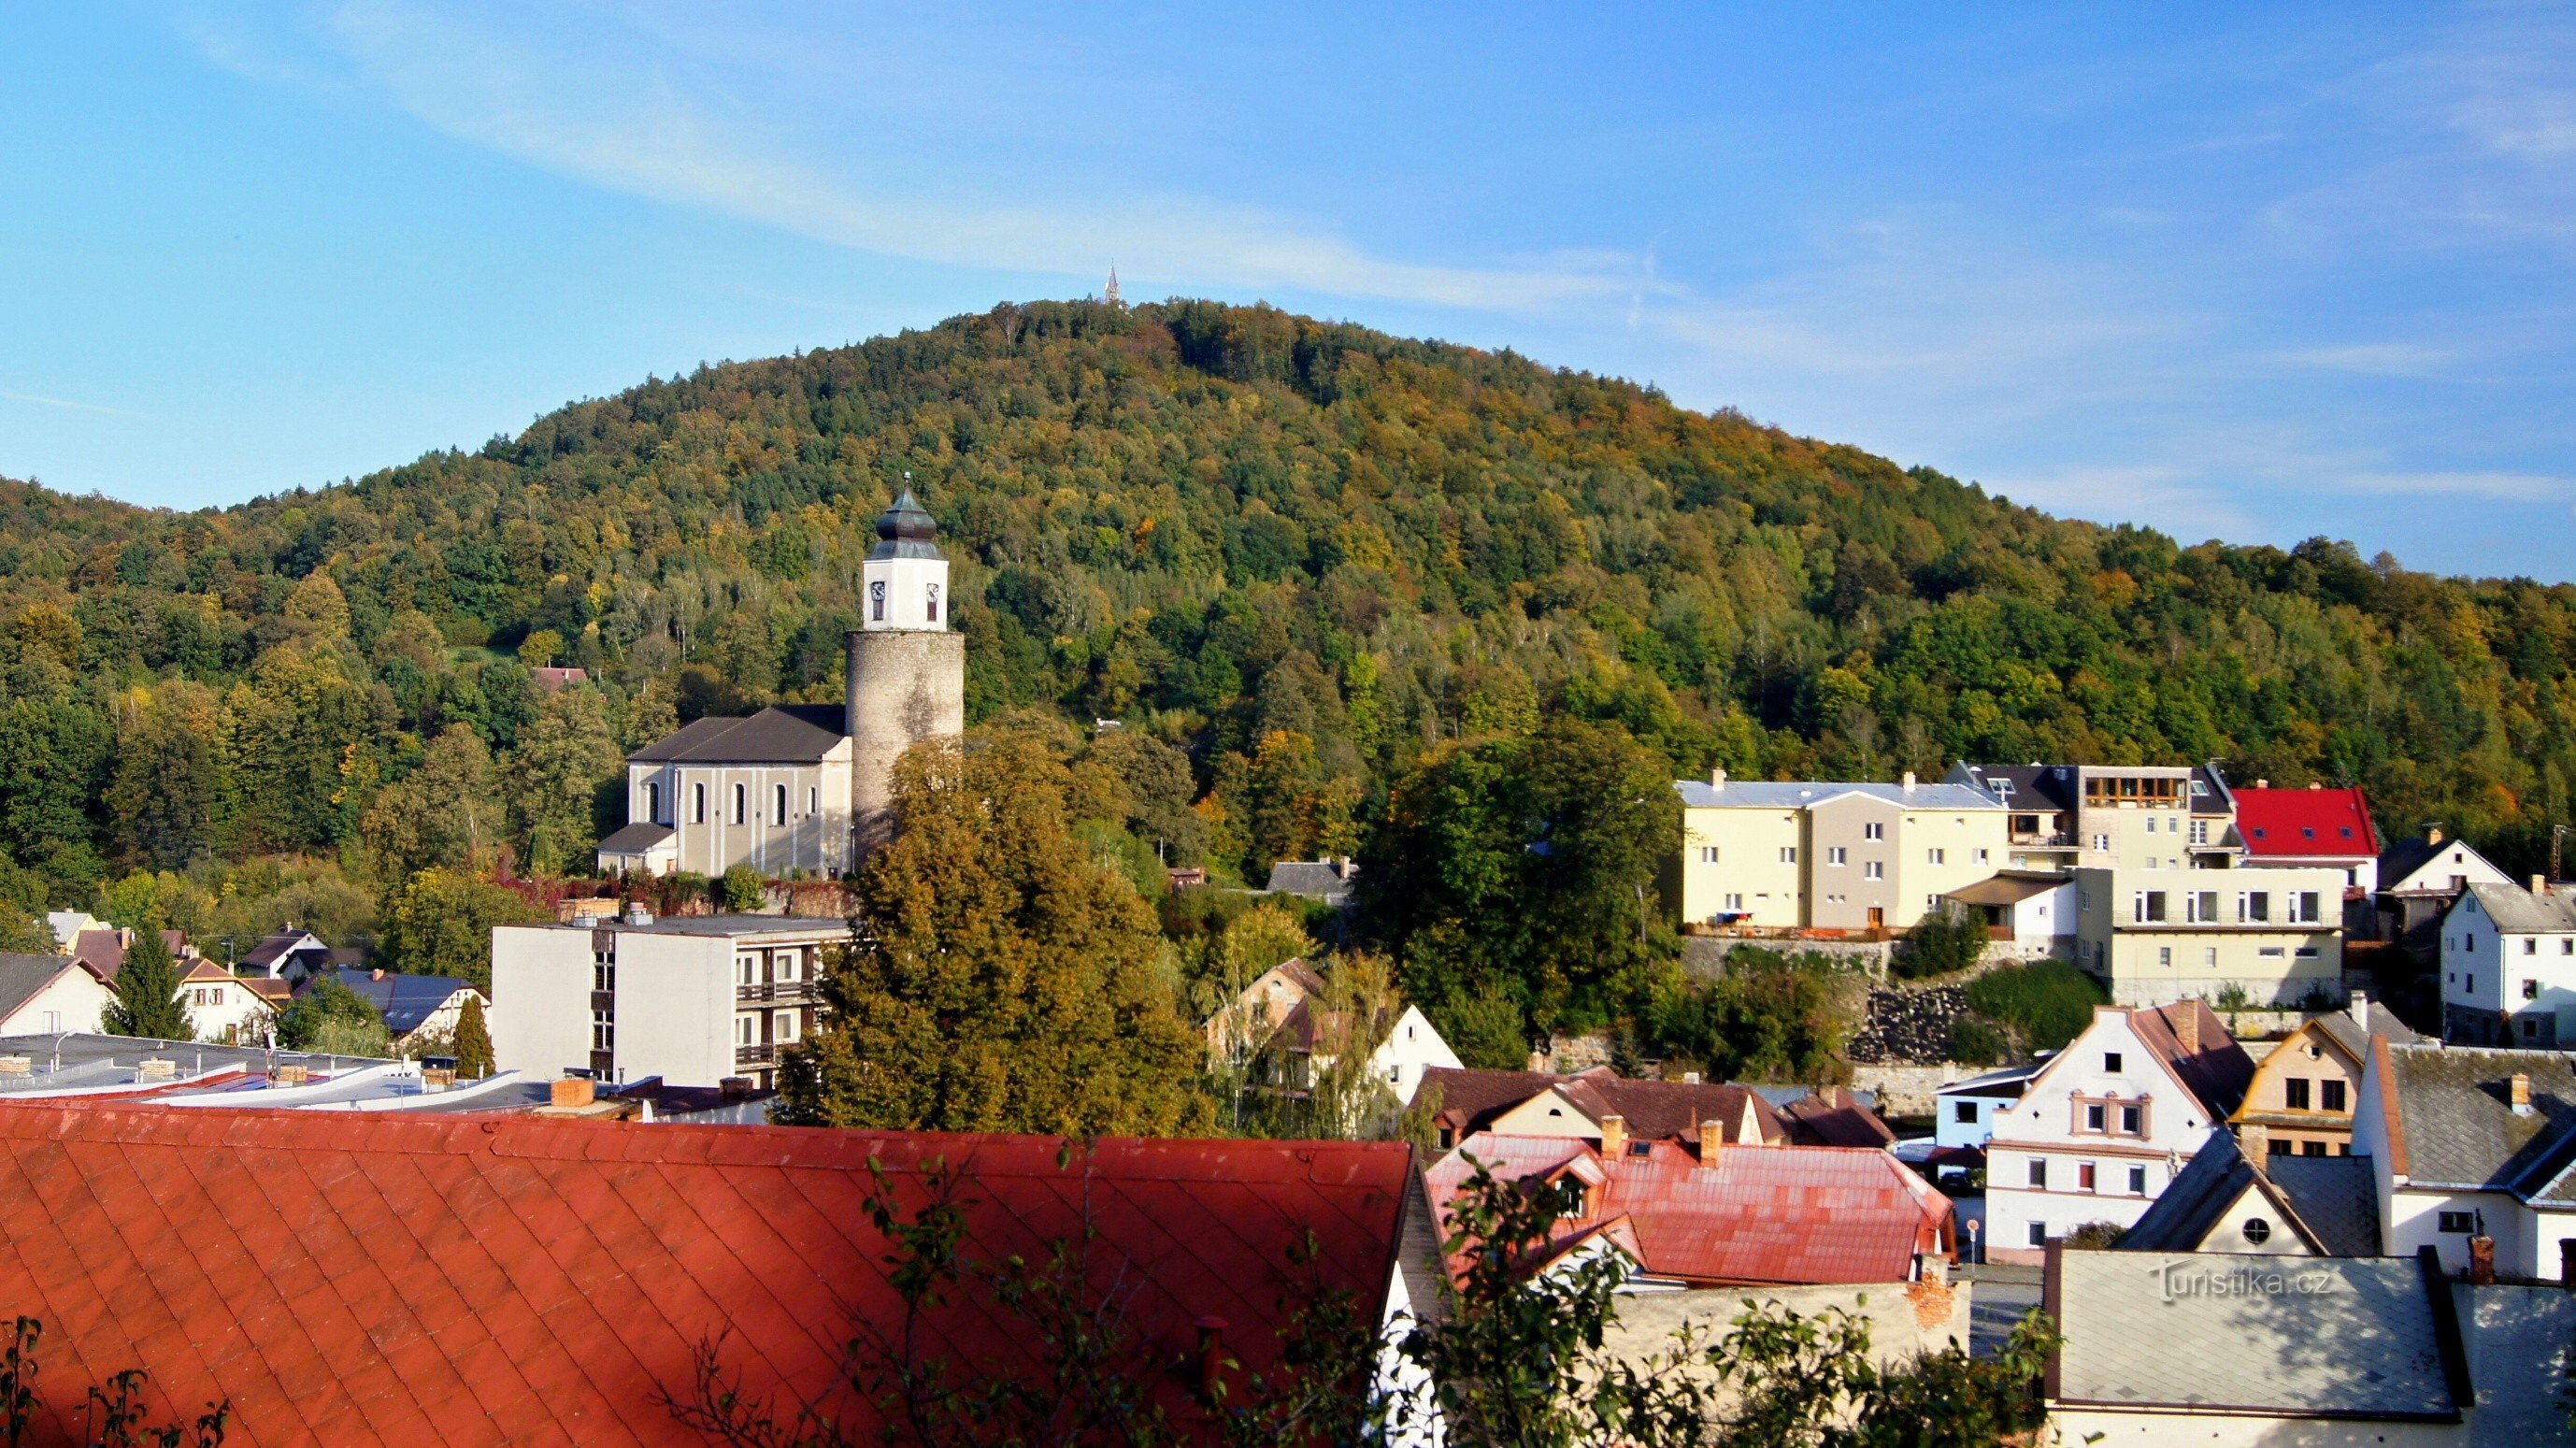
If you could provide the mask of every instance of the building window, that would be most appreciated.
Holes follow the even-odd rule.
[[[2338,1079],[2329,1079],[2320,1082],[2321,1105],[2324,1110],[2331,1112],[2342,1112],[2348,1110],[2347,1083]]]
[[[737,1016],[737,1044],[741,1046],[757,1044],[754,1017],[747,1015]]]
[[[2285,1101],[2288,1108],[2295,1110],[2310,1110],[2310,1081],[2306,1078],[2286,1078],[2284,1082]]]
[[[807,814],[812,815],[819,814],[819,788],[809,787]]]
[[[2538,992],[2538,983],[2536,979],[2525,979],[2521,985],[2521,995],[2523,1000],[2536,1000]]]
[[[2078,1165],[2078,1191],[2093,1192],[2098,1190],[2097,1181],[2097,1165],[2091,1162],[2083,1162]]]
[[[743,825],[747,819],[747,786],[738,782],[732,786],[732,799],[731,822],[735,825]]]
[[[2028,1224],[2027,1231],[2027,1242],[2029,1246],[2036,1248],[2045,1247],[2045,1229],[2042,1223],[2034,1221]]]
[[[2215,971],[2218,965],[2218,951],[2216,947],[2204,947],[2204,967]]]
[[[2264,959],[2282,959],[2285,955],[2285,948],[2280,946],[2264,946],[2257,949],[2258,957]]]
[[[2170,947],[2158,947],[2158,963],[2160,967],[2170,967],[2172,963],[2172,951]]]
[[[2474,994],[2475,990],[2475,977],[2473,972],[2464,974],[2464,993]]]
[[[2100,1132],[2105,1130],[2106,1108],[2100,1103],[2089,1103],[2084,1106],[2084,1115],[2085,1129],[2090,1132]]]
[[[2531,1016],[2524,1016],[2521,1021],[2522,1034],[2528,1039],[2536,1039],[2538,1022],[2536,1018]]]
[[[2132,1165],[2127,1169],[2128,1192],[2133,1195],[2144,1195],[2146,1191],[2147,1173],[2145,1167]]]
[[[702,824],[706,823],[706,789],[703,783],[692,784],[692,823]]]
[[[1880,822],[1866,822],[1864,826],[1864,841],[1880,841],[1884,839],[1884,825]]]
[[[1698,859],[1701,864],[1716,864],[1720,862],[1720,855],[1719,848],[1715,846],[1699,846],[1698,851]]]
[[[1779,859],[1782,864],[1797,864],[1797,848],[1793,846],[1782,846],[1779,851]]]
[[[787,786],[782,783],[774,785],[774,803],[776,818],[772,823],[785,824],[788,818],[788,799]]]
[[[1744,896],[1739,892],[1725,894],[1723,908],[1729,911],[1742,911]]]
[[[2200,891],[2186,894],[2186,923],[2216,923],[2218,918],[2218,893],[2214,891]]]
[[[927,585],[926,596],[926,620],[934,624],[940,621],[940,610],[939,585],[935,582]]]
[[[2190,830],[2190,842],[2194,845],[2205,845],[2207,841],[2207,820],[2194,819],[2191,823]]]
[[[1884,867],[1882,862],[1871,861],[1864,864],[1864,878],[1870,880],[1882,880],[1884,876]]]
[[[779,1043],[793,1043],[799,1039],[799,1017],[794,1011],[778,1012],[773,1018],[774,1040]]]
[[[2437,1218],[2437,1231],[2447,1234],[2467,1234],[2475,1231],[2475,1216],[2472,1211],[2439,1211]]]
[[[2523,948],[2522,953],[2526,955],[2532,955],[2536,953],[2537,938],[2531,937],[2524,937],[2521,942]]]
[[[2320,958],[2320,948],[2312,946],[2301,946],[2294,949],[2294,958],[2308,960]]]
[[[2027,1180],[2030,1187],[2043,1189],[2047,1188],[2047,1167],[2044,1159],[2033,1159],[2027,1165]]]
[[[885,619],[885,598],[886,586],[883,580],[874,580],[868,584],[871,607],[871,621],[882,623]]]
[[[644,786],[644,806],[643,815],[646,822],[660,823],[660,797],[658,783],[648,781]]]
[[[1934,865],[1940,865],[1946,863],[1946,851],[1941,848],[1932,848],[1927,851],[1927,862]]]
[[[2123,1055],[2119,1052],[2106,1052],[2104,1056],[2104,1063],[2103,1070],[2109,1074],[2120,1074],[2123,1069]]]
[[[758,959],[755,955],[745,954],[737,956],[738,984],[746,986],[758,984]]]
[[[2125,1135],[2136,1136],[2142,1134],[2142,1109],[2134,1104],[2121,1107],[2120,1120],[2120,1129]]]
[[[601,1052],[614,1051],[614,1016],[608,1011],[593,1011],[592,1016],[592,1050]]]
[[[2321,919],[2321,904],[2319,892],[2294,892],[2290,898],[2291,921],[2295,923],[2319,923]]]
[[[2561,951],[2562,955],[2576,956],[2576,937],[2563,938],[2561,944]]]
[[[2270,919],[2270,896],[2268,892],[2258,891],[2248,891],[2239,893],[2238,908],[2238,918],[2241,923],[2266,922]]]
[[[1965,1100],[1954,1103],[1954,1122],[1961,1124],[1974,1124],[1977,1119],[1977,1108],[1974,1102]]]
[[[2259,1245],[2267,1241],[2271,1233],[2271,1226],[2263,1217],[2248,1218],[2242,1225],[2241,1233],[2246,1241],[2252,1244]]]
[[[594,953],[594,977],[593,988],[594,992],[611,993],[616,989],[616,968],[613,960],[603,953]]]
[[[1845,847],[1832,846],[1827,849],[1826,865],[1833,867],[1844,866],[1847,862],[1847,852]]]

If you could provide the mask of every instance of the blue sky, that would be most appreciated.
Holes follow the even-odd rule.
[[[276,6],[100,3],[15,10],[0,46],[0,474],[181,508],[329,481],[517,428],[550,407],[708,361],[838,344],[1014,299],[1090,293],[1114,259],[1131,300],[1180,293],[1250,299],[1657,382],[1675,397],[1936,467],[2059,513],[2149,524],[2182,538],[2290,543],[2321,532],[2443,572],[2576,577],[2576,5],[1899,10],[1890,6],[1560,7],[945,8],[935,17],[841,5],[348,2]]]

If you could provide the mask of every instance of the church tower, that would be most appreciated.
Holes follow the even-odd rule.
[[[879,540],[862,565],[862,627],[847,634],[846,721],[852,748],[852,819],[858,859],[890,837],[891,767],[906,749],[923,740],[959,734],[963,729],[964,639],[948,627],[953,610],[948,591],[948,564],[936,544],[936,523],[907,487],[876,524]]]

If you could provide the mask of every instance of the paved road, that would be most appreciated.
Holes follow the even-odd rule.
[[[1968,1269],[1974,1280],[1971,1316],[1971,1352],[1978,1357],[1990,1357],[2000,1349],[2013,1326],[2026,1314],[2040,1306],[2042,1294],[2039,1269],[1998,1266],[1983,1266]]]

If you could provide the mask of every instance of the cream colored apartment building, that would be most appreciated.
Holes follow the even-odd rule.
[[[1918,782],[1910,773],[1897,783],[1732,781],[1719,769],[1706,781],[1677,781],[1684,812],[1682,852],[1665,873],[1666,900],[1684,924],[1795,929],[1907,929],[1941,907],[1941,896],[1992,876],[2005,856],[2006,810],[1993,797],[1969,785]]]
[[[2343,1003],[2341,933],[2344,872],[2334,868],[2189,871],[2087,868],[2073,871],[2078,890],[2078,965],[2103,982],[2115,1006],[2153,1006],[2194,998],[2216,1002],[2237,986],[2253,1008],[2289,1008],[2314,999]]]
[[[2235,867],[2246,852],[2237,828],[2234,795],[2216,766],[1978,765],[1956,764],[1944,782],[1980,789],[2007,810],[2007,869],[2063,872],[2083,868],[2162,870]]]

